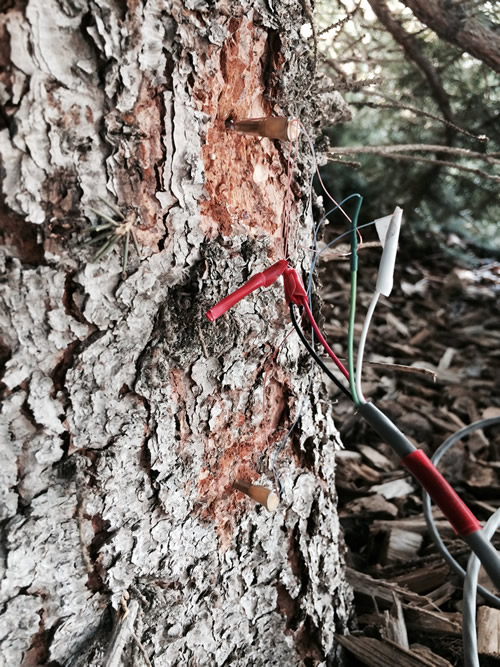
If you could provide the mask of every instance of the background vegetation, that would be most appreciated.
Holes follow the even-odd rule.
[[[490,38],[492,33],[500,41],[498,5],[480,0],[448,3],[452,11],[459,12],[463,26],[474,24],[477,30],[490,30],[483,60],[469,54],[465,47],[451,43],[418,20],[406,3],[389,0],[337,0],[319,5],[315,14],[318,61],[335,88],[342,91],[354,111],[353,122],[324,129],[332,148],[327,152],[336,160],[324,168],[323,174],[332,192],[340,198],[358,190],[365,197],[364,218],[368,219],[389,213],[397,203],[405,209],[405,233],[419,246],[428,247],[444,234],[458,250],[464,242],[475,255],[500,256],[498,190],[500,178],[500,80],[496,64],[500,45]],[[381,147],[370,155],[358,150],[353,154],[342,154],[346,147]],[[420,144],[443,146],[443,150],[418,150],[394,147]],[[442,15],[441,20],[451,22],[451,17]],[[347,19],[338,21],[343,14]]]

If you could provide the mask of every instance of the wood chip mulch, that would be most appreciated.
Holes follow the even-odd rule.
[[[337,485],[340,517],[348,547],[348,577],[354,592],[356,616],[350,636],[338,636],[338,640],[345,648],[352,665],[408,667],[463,665],[461,630],[462,587],[460,579],[449,568],[430,539],[422,511],[421,492],[413,478],[399,464],[397,457],[355,413],[352,406],[332,384],[329,388],[333,399],[338,401],[333,410],[346,449],[337,455]],[[391,418],[416,446],[423,448],[429,457],[449,435],[466,425],[483,417],[500,416],[500,263],[482,257],[472,269],[452,255],[455,248],[436,243],[432,252],[406,250],[402,239],[391,298],[380,298],[366,345],[363,393]],[[441,471],[482,522],[500,507],[500,426],[484,431],[478,431],[454,445],[439,465]],[[349,261],[333,251],[321,265],[324,328],[338,355],[345,360],[348,321]],[[478,637],[481,665],[500,665],[500,611],[484,605],[479,596]],[[356,332],[358,340],[364,318],[375,284],[381,248],[360,248]],[[470,552],[437,509],[433,514],[445,544],[464,569]],[[480,582],[494,592],[495,588],[481,570]],[[493,543],[500,548],[500,535]]]

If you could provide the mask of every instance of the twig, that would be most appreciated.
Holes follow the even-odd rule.
[[[141,652],[146,663],[147,667],[152,667],[152,663],[150,661],[146,651],[144,647],[137,636],[135,632],[132,632],[132,636],[137,645]]]
[[[323,243],[318,245],[318,250],[321,254],[321,261],[323,262],[347,260],[351,255],[350,244],[346,243],[340,243],[332,247],[326,248],[326,245]],[[382,244],[378,241],[363,241],[357,248],[357,252],[370,248],[380,248]]]
[[[354,9],[341,19],[338,21],[321,30],[317,34],[317,36],[320,37],[326,34],[332,30],[339,30],[339,34],[343,29],[346,23],[352,19],[354,15],[359,9],[359,3]]]
[[[370,366],[374,368],[377,368],[410,374],[415,374],[424,375],[432,378],[435,383],[437,377],[437,373],[431,369],[390,363],[365,361],[363,366]],[[325,364],[330,365],[330,361],[328,359]],[[341,362],[345,359],[340,358]]]
[[[424,111],[418,108],[394,102],[390,103],[381,103],[366,101],[350,103],[353,104],[363,106],[368,106],[374,108],[396,109],[409,111],[417,115],[431,119],[450,127],[456,131],[477,140],[485,143],[488,142],[488,137],[484,135],[477,135],[466,129],[446,119]]]
[[[410,374],[417,374],[424,375],[432,377],[433,381],[435,382],[437,377],[437,373],[431,369],[390,363],[378,362],[372,362],[368,361],[364,364],[376,368],[377,368]]]
[[[340,158],[335,158],[330,156],[329,158],[329,162],[338,163],[339,163],[347,167],[353,168],[354,169],[358,169],[361,167],[361,163],[356,161],[347,160]]]
[[[447,167],[454,168],[461,171],[475,174],[483,178],[496,182],[500,182],[500,177],[489,174],[483,170],[464,166],[459,163],[423,157],[406,155],[398,153],[380,153],[381,157],[410,162],[418,162]]]
[[[337,155],[344,155],[364,153],[369,155],[369,153],[382,155],[408,151],[417,151],[437,153],[446,153],[463,157],[482,160],[490,164],[500,164],[499,153],[482,153],[461,148],[449,146],[428,144],[392,144],[394,145],[356,146],[345,146],[332,148],[332,152]]]
[[[357,80],[349,79],[351,80],[345,79],[340,82],[336,82],[334,86],[327,87],[323,89],[324,93],[342,90],[343,91],[356,91],[367,86],[376,85],[380,84],[384,82],[384,77],[380,76],[376,76],[368,79]]]

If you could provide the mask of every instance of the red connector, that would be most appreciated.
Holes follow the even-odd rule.
[[[292,267],[288,266],[283,273],[284,286],[285,292],[285,297],[287,305],[293,304],[304,307],[308,305],[308,298],[302,282],[296,270]]]
[[[303,307],[319,340],[329,355],[345,377],[349,380],[349,373],[331,349],[320,331],[309,307],[308,298],[301,279],[295,269],[289,266],[287,260],[280,260],[264,271],[254,275],[240,288],[220,301],[206,313],[207,318],[212,322],[226,312],[242,299],[260,287],[267,287],[271,285],[283,274],[285,295],[287,306],[291,303]]]
[[[347,370],[343,365],[335,354],[331,349],[321,332],[316,322],[310,309],[307,295],[302,282],[295,269],[288,267],[283,274],[286,301],[288,306],[291,303],[303,307],[316,335],[328,354],[346,378],[349,379],[349,375]]]
[[[253,276],[241,287],[234,292],[224,298],[213,307],[206,313],[207,318],[212,322],[221,316],[241,300],[260,287],[268,287],[274,283],[288,268],[288,262],[285,260],[280,260],[264,271],[258,273]]]

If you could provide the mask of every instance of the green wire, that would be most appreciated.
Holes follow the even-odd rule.
[[[350,304],[348,338],[348,362],[349,382],[351,391],[355,405],[360,406],[360,400],[356,391],[355,380],[354,355],[354,330],[356,306],[357,276],[357,266],[358,262],[357,251],[357,224],[363,198],[359,196],[352,221],[351,236],[351,281]]]
[[[355,311],[356,298],[357,280],[357,271],[351,271],[351,282],[350,311],[349,318],[348,341],[348,367],[350,388],[355,405],[359,406],[360,402],[355,385],[354,351],[354,333]]]

